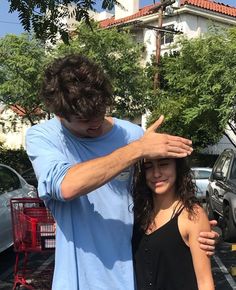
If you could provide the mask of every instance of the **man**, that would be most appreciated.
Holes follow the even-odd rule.
[[[57,224],[55,264],[53,283],[53,290],[117,290],[133,290],[135,286],[132,261],[131,241],[133,216],[130,209],[132,202],[130,191],[132,176],[132,165],[140,159],[145,158],[170,157],[184,157],[192,153],[191,141],[180,137],[155,133],[163,120],[163,116],[143,135],[142,128],[127,121],[105,116],[106,111],[113,101],[111,84],[108,79],[98,66],[80,55],[70,55],[57,60],[46,70],[41,92],[41,96],[49,110],[54,113],[56,117],[42,124],[34,126],[27,132],[27,151],[37,176],[39,194],[53,213]],[[203,233],[204,238],[215,237],[214,233]],[[212,243],[212,239],[206,239],[205,246]],[[211,250],[211,244],[208,249]]]

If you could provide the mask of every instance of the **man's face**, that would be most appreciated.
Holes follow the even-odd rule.
[[[98,137],[104,134],[104,126],[105,114],[101,114],[103,115],[99,116],[89,119],[82,119],[75,115],[70,117],[70,121],[65,120],[67,119],[61,118],[61,123],[75,135],[78,137],[84,137],[93,138]]]

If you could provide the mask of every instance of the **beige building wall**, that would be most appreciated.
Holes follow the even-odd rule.
[[[139,0],[119,0],[119,2],[123,7],[116,5],[115,6],[115,19],[118,19],[132,15],[138,12],[139,10]]]

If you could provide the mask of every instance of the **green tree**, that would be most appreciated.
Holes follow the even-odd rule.
[[[199,38],[190,40],[182,39],[178,44],[181,49],[179,52],[173,50],[171,54],[162,58],[160,72],[162,77],[161,82],[161,88],[153,101],[152,106],[153,110],[149,121],[156,119],[160,114],[164,114],[166,118],[165,123],[162,130],[191,138],[194,144],[194,147],[200,149],[218,142],[222,135],[226,134],[225,129],[227,124],[236,131],[234,126],[236,119],[235,105],[236,87],[236,28],[231,29],[215,32]]]
[[[49,39],[54,40],[58,33],[59,33],[61,37],[64,42],[68,43],[69,37],[67,27],[61,20],[67,18],[73,17],[78,21],[85,21],[88,25],[90,22],[89,11],[91,10],[95,11],[99,1],[101,4],[101,8],[111,10],[115,4],[119,4],[118,1],[114,0],[92,1],[94,0],[53,0],[48,0],[43,1],[39,0],[7,0],[10,4],[10,12],[18,11],[19,15],[19,19],[24,29],[29,32],[33,30],[37,38],[44,40]]]
[[[69,46],[62,43],[57,48],[52,50],[52,55],[57,57],[61,55],[64,55],[75,52],[80,53],[87,56],[91,59],[100,64],[111,80],[114,88],[115,104],[112,113],[117,116],[125,118],[125,117],[134,118],[144,111],[145,105],[148,97],[147,88],[147,79],[144,68],[141,64],[141,46],[134,42],[131,34],[127,31],[119,31],[116,29],[99,29],[95,23],[90,23],[93,27],[92,31],[86,24],[80,25],[74,37]]]
[[[23,115],[23,119],[28,120],[32,125],[40,118],[42,118],[41,113],[42,105],[38,97],[38,93],[40,86],[42,73],[47,59],[45,50],[39,41],[32,38],[27,34],[23,34],[19,36],[13,35],[7,35],[3,38],[0,39],[0,101],[9,107],[12,107],[18,110]]]

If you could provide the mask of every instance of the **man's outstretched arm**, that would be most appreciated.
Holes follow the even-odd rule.
[[[110,180],[121,172],[126,168],[132,165],[142,158],[150,158],[148,159],[167,157],[178,158],[185,157],[191,154],[192,150],[192,142],[189,140],[181,137],[158,133],[155,131],[159,128],[163,121],[164,117],[162,115],[145,133],[140,139],[116,150],[108,155],[85,162],[79,163],[71,167],[67,172],[61,184],[61,194],[65,200],[69,200],[81,195],[84,195],[101,186]]]

